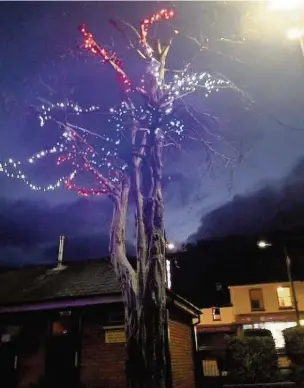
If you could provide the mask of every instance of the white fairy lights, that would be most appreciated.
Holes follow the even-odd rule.
[[[188,70],[177,74],[168,82],[159,79],[161,63],[154,57],[154,53],[147,41],[149,26],[158,21],[171,19],[174,15],[173,11],[162,10],[141,23],[141,37],[140,41],[147,59],[147,73],[154,78],[161,92],[161,102],[156,107],[149,103],[130,107],[128,98],[141,92],[132,83],[122,67],[122,63],[115,53],[111,53],[100,47],[95,40],[92,34],[83,25],[80,30],[85,40],[85,47],[94,54],[100,56],[104,62],[108,62],[118,74],[125,89],[127,99],[115,107],[110,108],[107,131],[98,133],[69,122],[71,118],[100,111],[100,107],[95,105],[84,108],[72,101],[61,101],[54,103],[43,103],[38,109],[38,117],[41,128],[50,123],[56,123],[62,130],[61,141],[49,149],[45,149],[33,155],[25,162],[17,161],[10,159],[0,164],[0,171],[9,177],[21,180],[32,189],[38,191],[52,191],[59,188],[64,183],[66,188],[76,190],[79,195],[103,195],[109,191],[109,186],[113,187],[119,183],[128,165],[124,156],[126,152],[126,140],[128,136],[130,117],[136,122],[149,133],[152,129],[156,135],[170,142],[181,143],[187,136],[186,125],[181,118],[176,118],[174,114],[174,107],[179,100],[192,93],[201,90],[206,98],[212,93],[229,86],[229,82],[215,78],[207,72],[190,74]],[[25,164],[34,164],[53,154],[57,155],[57,165],[68,164],[72,171],[65,176],[60,178],[54,183],[46,186],[42,186],[32,183],[22,169]],[[90,173],[94,178],[93,188],[78,187],[74,182],[77,176],[83,172]],[[140,88],[145,91],[145,75],[140,80]],[[155,127],[155,117],[158,117],[158,123]],[[64,117],[64,121],[57,118]]]

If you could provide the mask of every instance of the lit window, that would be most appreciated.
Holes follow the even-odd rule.
[[[220,321],[221,319],[221,317],[220,308],[214,307],[212,309],[212,315],[213,321]]]
[[[67,319],[61,319],[57,321],[54,321],[52,324],[52,335],[55,336],[64,336],[69,334],[70,333],[71,325],[70,321]]]
[[[263,310],[264,308],[263,298],[262,289],[251,289],[250,291],[249,289],[249,294],[251,306],[251,310],[254,311]]]
[[[290,289],[289,287],[278,287],[277,290],[278,299],[279,307],[282,308],[291,308],[292,306],[292,300],[291,296]]]

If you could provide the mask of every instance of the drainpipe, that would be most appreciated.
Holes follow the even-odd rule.
[[[167,307],[166,309],[166,313],[165,317],[166,321],[165,323],[166,329],[165,337],[166,345],[166,388],[173,388],[172,381],[172,372],[171,357],[170,342],[170,338],[169,319],[169,311]],[[167,295],[166,298],[167,300]]]
[[[199,356],[197,338],[196,326],[200,324],[200,315],[198,315],[198,322],[192,324],[192,338],[194,346],[193,357],[194,357],[195,371],[195,383],[197,388],[202,386],[203,380],[203,376],[202,369],[201,360]]]

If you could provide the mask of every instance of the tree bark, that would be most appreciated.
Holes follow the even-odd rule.
[[[129,262],[126,256],[125,233],[128,202],[130,187],[130,182],[127,176],[122,183],[120,191],[112,195],[113,205],[113,215],[110,238],[110,255],[113,266],[120,283],[123,297],[125,318],[126,346],[126,375],[128,388],[142,388],[138,383],[137,373],[140,367],[142,358],[139,351],[138,344],[138,313],[137,299],[138,291],[136,274]]]
[[[163,222],[164,214],[164,208],[161,185],[162,164],[161,163],[161,150],[162,144],[157,139],[151,149],[151,155],[149,155],[151,179],[149,179],[151,187],[146,188],[150,195],[145,201],[144,218],[145,227],[148,251],[146,268],[147,272],[143,299],[144,321],[146,337],[146,356],[148,381],[146,386],[150,388],[162,388],[166,386],[166,347],[165,334],[167,329],[166,324],[166,289],[165,256],[165,249],[164,226]]]

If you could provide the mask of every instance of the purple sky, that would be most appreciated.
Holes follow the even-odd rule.
[[[254,105],[249,112],[237,96],[222,95],[196,102],[221,115],[221,131],[238,146],[242,143],[243,161],[233,169],[233,179],[229,170],[220,165],[210,174],[204,165],[198,162],[202,156],[197,150],[186,155],[175,154],[164,172],[174,178],[165,188],[167,234],[173,241],[182,242],[192,235],[211,238],[215,235],[226,235],[231,231],[242,232],[245,217],[249,232],[252,218],[247,211],[255,202],[255,230],[264,217],[273,218],[273,212],[266,213],[261,195],[265,186],[274,188],[268,196],[268,203],[274,203],[274,198],[282,197],[282,188],[301,162],[304,146],[303,104],[304,90],[304,62],[296,45],[292,42],[268,42],[261,44],[244,44],[236,51],[243,64],[213,55],[202,55],[196,64],[202,72],[211,65],[230,78],[265,110],[278,117],[281,121],[297,127],[303,126],[303,132],[283,127]],[[111,70],[80,50],[81,37],[77,28],[84,21],[102,43],[110,44],[112,36],[115,48],[135,72],[137,64],[128,58],[129,53],[123,46],[122,38],[113,30],[107,21],[111,17],[119,16],[135,24],[158,8],[157,3],[79,2],[61,2],[5,3],[0,3],[0,75],[0,118],[1,128],[0,161],[11,157],[21,160],[33,152],[51,144],[55,135],[40,127],[32,108],[40,97],[49,98],[49,92],[42,83],[50,85],[61,99],[73,91],[80,103],[88,104],[92,100],[106,104],[117,102],[115,78],[111,79]],[[20,183],[0,175],[1,198],[0,211],[0,261],[13,263],[47,261],[56,255],[56,245],[60,234],[65,234],[68,240],[66,255],[70,257],[85,258],[104,255],[107,248],[107,229],[111,215],[110,202],[106,200],[79,199],[72,193],[61,190],[51,194],[37,193]],[[181,31],[198,36],[202,23],[198,3],[180,3],[176,4],[178,12],[176,24]],[[182,40],[173,53],[172,63],[187,60],[190,52],[189,44]],[[297,188],[288,195],[292,203],[301,197],[302,174],[297,177]],[[44,182],[54,171],[48,166],[36,176]],[[234,206],[239,200],[246,205]]]

